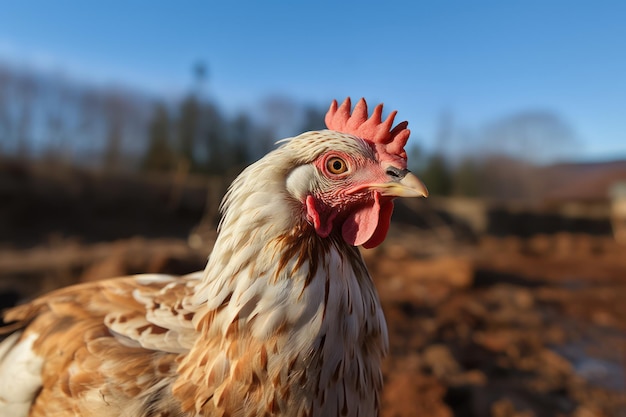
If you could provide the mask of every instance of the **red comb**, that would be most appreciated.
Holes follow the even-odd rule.
[[[409,122],[404,121],[392,128],[397,111],[391,112],[384,122],[381,118],[383,105],[379,104],[375,107],[372,115],[368,119],[368,109],[365,101],[362,97],[350,113],[351,101],[349,97],[339,106],[336,100],[333,101],[325,117],[325,122],[328,129],[354,135],[366,140],[374,146],[381,160],[393,160],[401,164],[401,168],[406,168],[406,153],[404,149],[410,135],[410,131],[407,127]]]

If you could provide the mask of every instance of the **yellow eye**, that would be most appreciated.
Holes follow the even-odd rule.
[[[338,157],[332,157],[327,160],[326,165],[327,168],[330,173],[335,174],[340,174],[345,173],[348,169],[347,163],[342,159]]]

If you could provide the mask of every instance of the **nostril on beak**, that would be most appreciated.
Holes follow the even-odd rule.
[[[386,168],[386,174],[391,177],[396,179],[399,180],[405,177],[407,173],[411,172],[407,169],[401,169],[391,166],[390,166]]]

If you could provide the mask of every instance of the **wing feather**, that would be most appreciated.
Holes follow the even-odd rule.
[[[122,343],[141,346],[142,348],[172,353],[184,353],[190,349],[197,337],[192,321],[195,312],[188,309],[183,300],[191,295],[200,275],[194,274],[181,277],[175,277],[163,275],[153,276],[136,276],[131,282],[134,288],[125,289],[123,294],[126,299],[133,297],[127,304],[136,308],[119,308],[109,312],[104,319],[105,324]]]
[[[0,345],[0,379],[8,383],[12,378],[1,371],[5,368],[12,372],[9,359],[15,357],[20,340],[28,341],[28,349],[22,349],[30,358],[43,364],[35,378],[22,390],[28,398],[16,415],[23,415],[29,409],[33,416],[40,415],[151,415],[154,410],[179,411],[177,402],[164,403],[163,391],[176,379],[177,358],[188,351],[197,336],[192,323],[194,312],[189,310],[182,300],[191,294],[200,274],[190,276],[142,275],[85,283],[61,289],[9,310],[4,315],[5,322],[11,322],[4,333],[13,332]],[[15,389],[14,385],[5,387],[0,385],[0,404],[5,396],[13,396]],[[109,407],[107,397],[119,399],[120,410]],[[80,408],[85,404],[97,404],[93,409]],[[133,414],[126,414],[123,410],[138,410]]]

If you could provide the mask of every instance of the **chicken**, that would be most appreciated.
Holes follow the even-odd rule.
[[[361,99],[352,112],[349,98],[340,107],[335,100],[326,116],[327,130],[309,132],[282,141],[281,146],[244,170],[228,190],[221,207],[223,215],[214,248],[204,271],[182,277],[142,275],[81,284],[60,289],[4,313],[6,337],[0,346],[0,416],[290,416],[377,416],[382,386],[381,360],[387,350],[387,330],[378,295],[357,246],[373,247],[383,242],[389,227],[395,197],[427,196],[426,188],[406,167],[407,121],[392,128],[395,112],[382,122],[382,105],[378,105],[369,119],[365,101]]]

